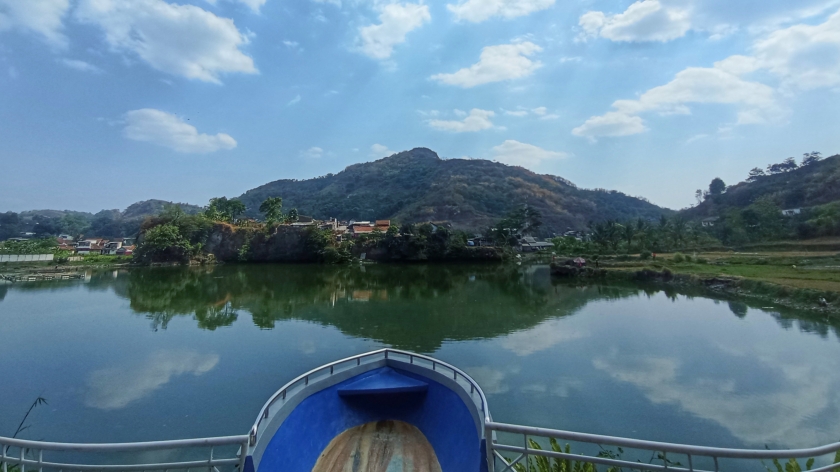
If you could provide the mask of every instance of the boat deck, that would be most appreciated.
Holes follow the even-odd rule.
[[[313,472],[441,472],[441,468],[431,444],[417,427],[401,421],[386,420],[367,423],[347,430],[335,437],[323,451],[313,468]]]

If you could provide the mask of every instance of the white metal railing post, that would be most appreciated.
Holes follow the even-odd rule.
[[[493,446],[493,431],[486,421],[484,423],[484,437],[485,441],[486,457],[488,472],[495,472],[495,458]]]

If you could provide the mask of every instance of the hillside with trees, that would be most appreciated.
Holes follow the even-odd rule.
[[[671,211],[616,191],[581,189],[561,177],[537,174],[526,169],[483,160],[457,159],[442,159],[430,149],[417,148],[372,162],[351,165],[341,172],[307,180],[278,180],[248,191],[239,198],[246,206],[245,215],[258,217],[260,205],[268,198],[282,196],[284,205],[297,208],[300,214],[320,219],[335,218],[346,220],[392,219],[405,223],[417,223],[427,221],[449,221],[456,228],[478,230],[493,225],[506,214],[525,205],[542,214],[544,236],[565,231],[586,229],[590,222],[635,218],[656,219]]]
[[[823,159],[818,152],[805,153],[799,163],[792,157],[784,159],[781,163],[769,164],[766,169],[756,168],[751,170],[745,181],[728,187],[719,177],[712,180],[708,190],[697,190],[698,205],[680,212],[682,217],[692,220],[705,220],[710,232],[725,244],[737,244],[793,238],[808,238],[840,235],[840,154]]]
[[[132,204],[123,211],[117,209],[103,210],[96,213],[81,212],[66,210],[34,210],[17,213],[13,212],[0,213],[0,241],[19,236],[24,232],[33,233],[37,238],[67,234],[75,238],[79,236],[108,238],[127,237],[136,237],[139,233],[141,225],[146,218],[160,214],[171,202],[151,199]],[[193,215],[203,211],[203,207],[182,203],[177,204],[185,214]]]

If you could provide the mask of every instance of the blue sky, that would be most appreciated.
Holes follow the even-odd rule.
[[[742,180],[750,169],[807,152],[840,153],[836,112],[840,100],[840,0],[639,0],[588,0],[570,3],[553,0],[458,0],[393,2],[373,0],[0,0],[0,211],[45,208],[88,210],[123,208],[138,200],[154,198],[203,204],[212,196],[235,196],[258,185],[281,178],[311,178],[413,147],[428,147],[448,158],[485,158],[565,177],[583,187],[616,189],[675,209],[694,202],[694,191],[718,176],[729,184]]]

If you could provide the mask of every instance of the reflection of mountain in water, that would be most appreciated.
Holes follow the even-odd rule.
[[[571,287],[551,287],[547,273],[492,266],[399,266],[335,267],[313,266],[252,265],[248,266],[223,266],[204,269],[156,269],[131,271],[127,293],[134,311],[148,314],[154,326],[164,328],[174,316],[193,315],[201,328],[210,329],[228,325],[237,320],[241,311],[248,311],[257,326],[270,330],[280,320],[304,320],[336,327],[348,335],[373,339],[397,347],[428,352],[436,349],[445,341],[495,337],[534,326],[549,317],[569,315],[592,299],[632,295],[637,292],[631,288],[590,287],[584,290]]]
[[[272,329],[278,320],[303,320],[334,327],[351,336],[373,339],[395,347],[427,352],[435,351],[444,341],[490,338],[533,327],[546,319],[571,315],[591,301],[665,292],[669,298],[710,296],[703,289],[679,288],[657,285],[592,285],[581,287],[563,283],[552,284],[545,267],[464,266],[386,265],[341,267],[306,265],[228,265],[196,268],[155,268],[97,272],[86,278],[85,287],[90,290],[111,290],[130,301],[131,308],[151,320],[153,329],[165,329],[171,319],[181,316],[191,316],[201,329],[213,330],[236,322],[244,312],[251,315],[253,323],[263,329]],[[820,316],[791,310],[780,310],[769,313],[781,326],[826,336],[833,329],[840,338],[840,323],[836,320],[831,324]],[[8,290],[64,290],[79,284],[64,281],[13,284]],[[749,309],[762,308],[761,303],[741,300],[728,300],[730,311],[740,318],[748,316]]]

